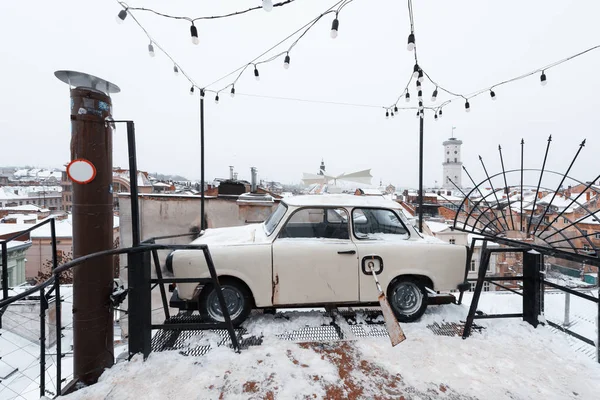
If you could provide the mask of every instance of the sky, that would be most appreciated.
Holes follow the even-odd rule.
[[[292,50],[290,68],[283,69],[283,58],[259,67],[261,80],[257,83],[250,67],[236,84],[237,95],[233,100],[225,90],[218,105],[209,94],[205,102],[206,178],[227,177],[232,164],[242,179],[250,179],[250,167],[257,167],[260,179],[299,184],[303,172],[317,173],[322,158],[332,175],[372,168],[373,182],[413,188],[418,184],[419,121],[415,111],[402,111],[393,119],[386,120],[384,106],[392,104],[404,89],[414,65],[414,56],[405,49],[410,27],[406,0],[353,0],[339,15],[339,36],[330,39],[331,13],[318,22]],[[87,72],[117,84],[122,92],[112,95],[114,118],[135,120],[139,170],[182,175],[194,180],[200,178],[199,95],[189,96],[190,83],[181,75],[174,76],[172,62],[157,49],[156,58],[148,57],[148,39],[130,17],[120,25],[114,20],[121,7],[111,0],[89,2],[32,0],[27,2],[0,2],[1,71],[0,122],[0,165],[62,166],[70,160],[69,87],[54,77],[54,71],[64,69]],[[448,105],[438,122],[429,111],[424,120],[424,185],[442,184],[443,141],[453,134],[462,140],[463,162],[477,182],[485,177],[478,156],[482,157],[490,174],[501,171],[497,147],[502,144],[506,169],[519,167],[521,137],[525,140],[525,168],[540,168],[549,134],[553,137],[546,167],[564,172],[584,137],[588,141],[570,175],[586,182],[598,176],[600,113],[595,99],[600,88],[600,49],[546,71],[548,84],[541,87],[538,75],[494,89],[498,100],[492,101],[487,93],[470,101],[472,111],[466,114],[462,100]],[[455,92],[470,93],[569,56],[600,43],[600,3],[595,0],[504,1],[500,2],[431,0],[414,2],[415,32],[420,65],[436,82]],[[188,22],[167,19],[138,11],[135,16],[161,46],[166,49],[200,87],[208,84],[245,64],[334,4],[335,0],[299,0],[269,13],[259,10],[236,17],[198,22],[199,45],[191,44]],[[260,4],[260,0],[235,0],[216,2],[133,0],[128,5],[146,7],[170,14],[205,16],[236,11]],[[126,130],[122,126],[114,132],[114,166],[127,167]],[[359,107],[263,98],[246,95],[282,97],[371,105],[375,107]],[[438,104],[449,97],[440,94],[436,103],[430,101],[433,84],[425,82],[425,105]],[[231,77],[210,88],[220,89],[231,82]],[[416,105],[414,88],[411,84],[412,106]],[[286,44],[270,54],[287,50]]]

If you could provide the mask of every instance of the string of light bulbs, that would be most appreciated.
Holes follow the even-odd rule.
[[[291,58],[289,53],[314,25],[325,15],[335,12],[336,16],[332,24],[330,35],[333,38],[337,37],[337,30],[339,26],[338,15],[342,8],[354,0],[340,0],[324,12],[271,47],[249,62],[220,78],[207,85],[199,86],[188,74],[184,73],[181,67],[167,51],[156,42],[133,14],[134,11],[149,11],[169,18],[178,19],[184,19],[192,22],[193,18],[176,16],[160,13],[153,10],[136,8],[130,7],[124,2],[116,0],[123,8],[117,16],[117,22],[122,23],[126,18],[128,14],[146,35],[149,40],[148,51],[151,57],[155,57],[154,45],[170,59],[173,63],[173,69],[176,74],[181,71],[191,85],[189,93],[193,95],[198,88],[200,93],[203,98],[207,92],[211,92],[215,94],[215,102],[219,103],[219,93],[227,88],[231,87],[230,93],[233,98],[236,92],[235,88],[235,84],[241,77],[243,73],[249,66],[253,66],[255,79],[260,80],[260,75],[257,66],[263,64],[273,61],[285,55],[284,60],[284,68],[289,68]],[[300,32],[302,32],[291,44],[286,51],[282,52],[263,60],[259,59],[292,38]],[[210,89],[210,87],[236,73],[239,73],[235,80],[219,90]],[[193,24],[191,30],[192,42],[197,44],[197,30]],[[254,8],[240,12],[218,16],[217,17],[222,17],[235,15],[257,9],[262,7],[254,7]],[[272,6],[279,6],[290,3],[285,1]],[[195,19],[207,19],[216,17],[199,17]],[[264,7],[268,2],[263,1]],[[270,10],[267,4],[266,9]]]
[[[418,61],[412,0],[408,0],[410,31],[407,42],[407,50],[414,53],[415,64],[407,84],[404,89],[391,106],[383,106],[285,97],[239,94],[245,96],[324,104],[331,104],[384,109],[386,118],[393,117],[401,110],[417,110],[417,117],[424,118],[424,110],[433,110],[435,121],[442,116],[444,107],[459,99],[465,100],[465,111],[471,112],[470,100],[485,93],[489,93],[492,100],[496,99],[495,88],[538,74],[542,85],[547,84],[547,78],[546,71],[592,51],[600,48],[600,44],[585,50],[531,71],[478,90],[468,94],[463,94],[450,90],[433,80],[430,75],[422,69]],[[200,86],[188,75],[168,52],[154,40],[150,34],[134,16],[133,11],[141,11],[150,12],[167,18],[180,19],[192,22],[196,20],[222,18],[238,15],[262,8],[268,11],[272,9],[266,1],[260,6],[237,12],[215,16],[190,18],[165,14],[149,9],[129,7],[126,3],[116,0],[124,8],[118,13],[117,22],[123,22],[128,14],[145,34],[149,40],[148,50],[151,57],[155,55],[154,45],[173,62],[173,70],[175,74],[181,73],[191,84],[190,92],[192,96],[197,88],[203,98],[207,92],[215,93],[215,103],[220,101],[219,94],[229,88],[232,98],[236,95],[236,84],[248,68],[252,65],[254,78],[260,81],[259,65],[271,62],[284,57],[283,68],[289,69],[291,58],[289,53],[317,22],[328,14],[335,13],[335,17],[332,22],[330,36],[335,39],[339,29],[339,21],[338,17],[341,10],[354,0],[341,0],[313,19],[247,63],[205,86]],[[423,91],[423,85],[425,78],[436,88],[432,91],[431,102],[436,103],[439,90],[453,97],[437,105],[424,106]],[[411,101],[409,88],[414,79],[416,86],[418,106],[408,107],[399,107],[398,104],[403,97],[407,103]],[[292,38],[299,35],[286,50],[261,60],[266,55]],[[209,88],[237,73],[234,80],[221,88],[216,90]],[[197,31],[192,23],[191,34],[193,43],[197,43]],[[274,4],[270,2],[273,7],[283,6],[296,0],[289,0]]]
[[[404,90],[393,104],[388,107],[384,107],[386,111],[385,117],[394,116],[393,112],[398,109],[397,104],[403,96],[408,103],[410,100],[410,94],[408,88],[413,78],[416,79],[416,88],[419,105],[417,117],[424,118],[424,109],[430,109],[434,111],[434,119],[436,120],[443,115],[442,108],[460,98],[465,101],[464,106],[466,112],[471,112],[471,106],[469,100],[488,92],[492,100],[496,100],[495,88],[526,78],[539,73],[541,85],[545,86],[547,83],[547,78],[546,71],[552,68],[597,49],[600,48],[600,44],[575,54],[524,74],[502,81],[490,86],[465,95],[447,89],[436,82],[420,67],[418,60],[415,33],[412,0],[408,0],[408,10],[410,27],[410,31],[407,42],[407,51],[413,52],[415,61],[412,76]],[[439,104],[427,107],[423,107],[423,82],[426,77],[435,88],[432,93],[431,99],[432,103],[435,103],[439,94],[438,89],[454,97]]]

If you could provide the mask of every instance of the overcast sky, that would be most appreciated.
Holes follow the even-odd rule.
[[[122,93],[112,95],[115,119],[133,119],[136,124],[139,169],[199,178],[199,96],[189,96],[189,82],[172,72],[172,63],[159,52],[151,59],[147,51],[148,39],[129,17],[121,26],[114,21],[121,7],[114,1],[32,0],[25,3],[0,1],[1,70],[0,121],[1,165],[61,166],[70,160],[69,88],[53,76],[54,70],[67,69],[91,73],[119,85]],[[385,120],[383,109],[317,104],[237,96],[233,99],[225,92],[216,106],[211,94],[206,102],[206,178],[227,177],[229,165],[234,165],[242,178],[249,179],[251,165],[258,168],[260,178],[298,184],[304,171],[316,173],[323,157],[331,174],[371,168],[375,183],[416,186],[418,177],[418,120],[413,111],[402,112],[395,119]],[[600,49],[548,71],[548,85],[541,87],[538,75],[495,89],[498,99],[493,103],[487,94],[471,100],[472,113],[465,113],[462,101],[444,108],[444,118],[435,123],[431,112],[425,118],[425,184],[431,186],[442,181],[443,142],[456,126],[455,135],[463,141],[463,161],[477,180],[483,177],[477,156],[482,155],[490,172],[500,172],[497,145],[503,146],[507,168],[518,167],[520,138],[526,140],[526,167],[539,168],[548,135],[554,135],[548,166],[563,171],[583,138],[589,141],[571,175],[589,181],[600,172],[598,158],[600,148],[598,104]],[[414,8],[418,54],[422,68],[443,86],[466,94],[550,63],[600,43],[600,3],[596,0],[415,1]],[[403,89],[414,65],[413,55],[405,49],[409,26],[406,0],[355,0],[340,13],[339,36],[334,41],[329,35],[333,15],[326,16],[293,49],[289,71],[282,67],[283,59],[260,67],[261,81],[256,83],[250,68],[235,87],[239,93],[378,105],[392,104]],[[168,20],[144,12],[135,14],[152,35],[202,87],[247,62],[334,4],[335,0],[298,0],[268,13],[260,10],[236,17],[197,23],[200,45],[191,44],[188,22]],[[260,4],[260,0],[186,1],[131,0],[130,5],[149,7],[166,13],[200,16],[230,12]],[[127,167],[125,127],[116,130],[114,142],[114,166]],[[425,84],[426,106],[434,88]]]

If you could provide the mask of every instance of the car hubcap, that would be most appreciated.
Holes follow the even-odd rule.
[[[420,309],[423,300],[423,296],[418,286],[412,282],[402,282],[397,286],[392,295],[392,301],[396,309],[402,314],[407,315],[411,315],[415,313]]]
[[[229,286],[222,286],[222,293],[225,300],[225,303],[229,312],[231,320],[233,320],[241,314],[244,308],[244,299],[242,294],[236,288]],[[207,312],[211,319],[222,322],[225,321],[216,290],[212,290],[209,295],[207,301]]]

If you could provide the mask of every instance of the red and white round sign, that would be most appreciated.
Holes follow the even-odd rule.
[[[67,167],[67,173],[70,179],[74,182],[81,184],[86,184],[94,180],[96,173],[96,169],[94,165],[89,161],[84,159],[77,159],[70,162]]]

